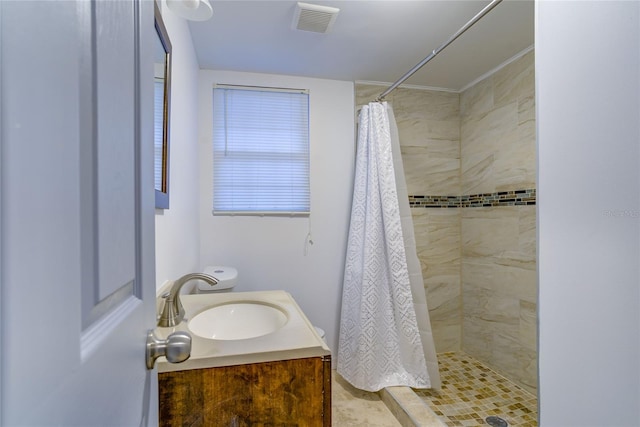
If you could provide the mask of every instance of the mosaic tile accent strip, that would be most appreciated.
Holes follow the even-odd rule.
[[[459,196],[438,196],[416,195],[409,195],[409,202],[411,208],[447,208],[470,207],[518,206],[519,205],[536,205],[536,189],[525,189],[523,190],[517,190]]]
[[[537,398],[471,357],[463,353],[444,353],[438,355],[438,359],[442,381],[442,388],[439,392],[432,390],[414,390],[448,426],[487,426],[486,418],[490,416],[497,416],[507,421],[509,426],[518,427],[537,427]]]

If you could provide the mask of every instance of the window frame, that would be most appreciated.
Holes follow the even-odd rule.
[[[217,216],[264,216],[275,217],[279,216],[294,217],[306,217],[310,216],[311,206],[311,187],[310,183],[311,163],[310,110],[310,91],[306,89],[288,88],[261,86],[218,84],[214,84],[212,92],[212,101],[213,105],[212,118],[212,134],[211,143],[213,158],[211,163],[213,167],[212,176],[213,180],[212,197],[212,215]],[[300,198],[305,202],[302,210],[298,210],[294,209],[292,201],[291,209],[283,210],[263,208],[251,209],[224,209],[216,208],[216,153],[222,150],[216,150],[216,91],[217,89],[289,93],[305,95],[306,103],[302,112],[307,114],[303,123],[306,124],[304,139],[305,147],[301,154],[305,156],[303,163],[306,168],[306,174],[303,180],[298,181],[299,184],[304,184],[305,189],[302,193],[304,197]],[[256,152],[273,156],[276,150],[270,151],[266,150],[267,151]],[[295,151],[286,152],[286,156],[295,156]]]

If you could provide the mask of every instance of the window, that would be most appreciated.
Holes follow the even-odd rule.
[[[213,166],[214,171],[213,214],[278,215],[308,215],[310,210],[309,177],[309,148],[308,91],[230,86],[218,86],[214,88],[213,103]]]

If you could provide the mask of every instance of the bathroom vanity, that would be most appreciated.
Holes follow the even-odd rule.
[[[330,356],[323,357],[287,360],[202,369],[159,373],[160,404],[160,426],[263,426],[267,425],[290,426],[331,426],[331,369]]]
[[[181,299],[186,313],[186,320],[173,328],[156,328],[156,334],[162,338],[176,331],[188,331],[192,336],[191,356],[187,361],[176,364],[168,363],[163,357],[158,359],[160,414],[160,426],[259,426],[270,425],[331,426],[331,352],[291,296],[283,291],[267,291],[197,295],[183,295]],[[195,335],[189,326],[192,320],[206,316],[212,308],[224,308],[232,305],[245,307],[266,306],[285,314],[286,322],[274,330],[255,337],[243,338],[251,328],[240,319],[228,323],[222,340],[208,337],[200,324]],[[243,314],[244,322],[264,323],[259,316],[254,319]]]

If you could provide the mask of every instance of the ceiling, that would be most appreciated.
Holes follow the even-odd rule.
[[[213,19],[203,22],[188,22],[199,63],[201,68],[292,75],[352,81],[394,82],[441,45],[489,3],[489,0],[397,0],[305,1],[309,3],[339,8],[340,12],[331,30],[325,34],[291,29],[297,1],[284,0],[272,1],[212,0]],[[409,79],[407,84],[458,91],[534,44],[534,0],[504,0],[465,33]]]

